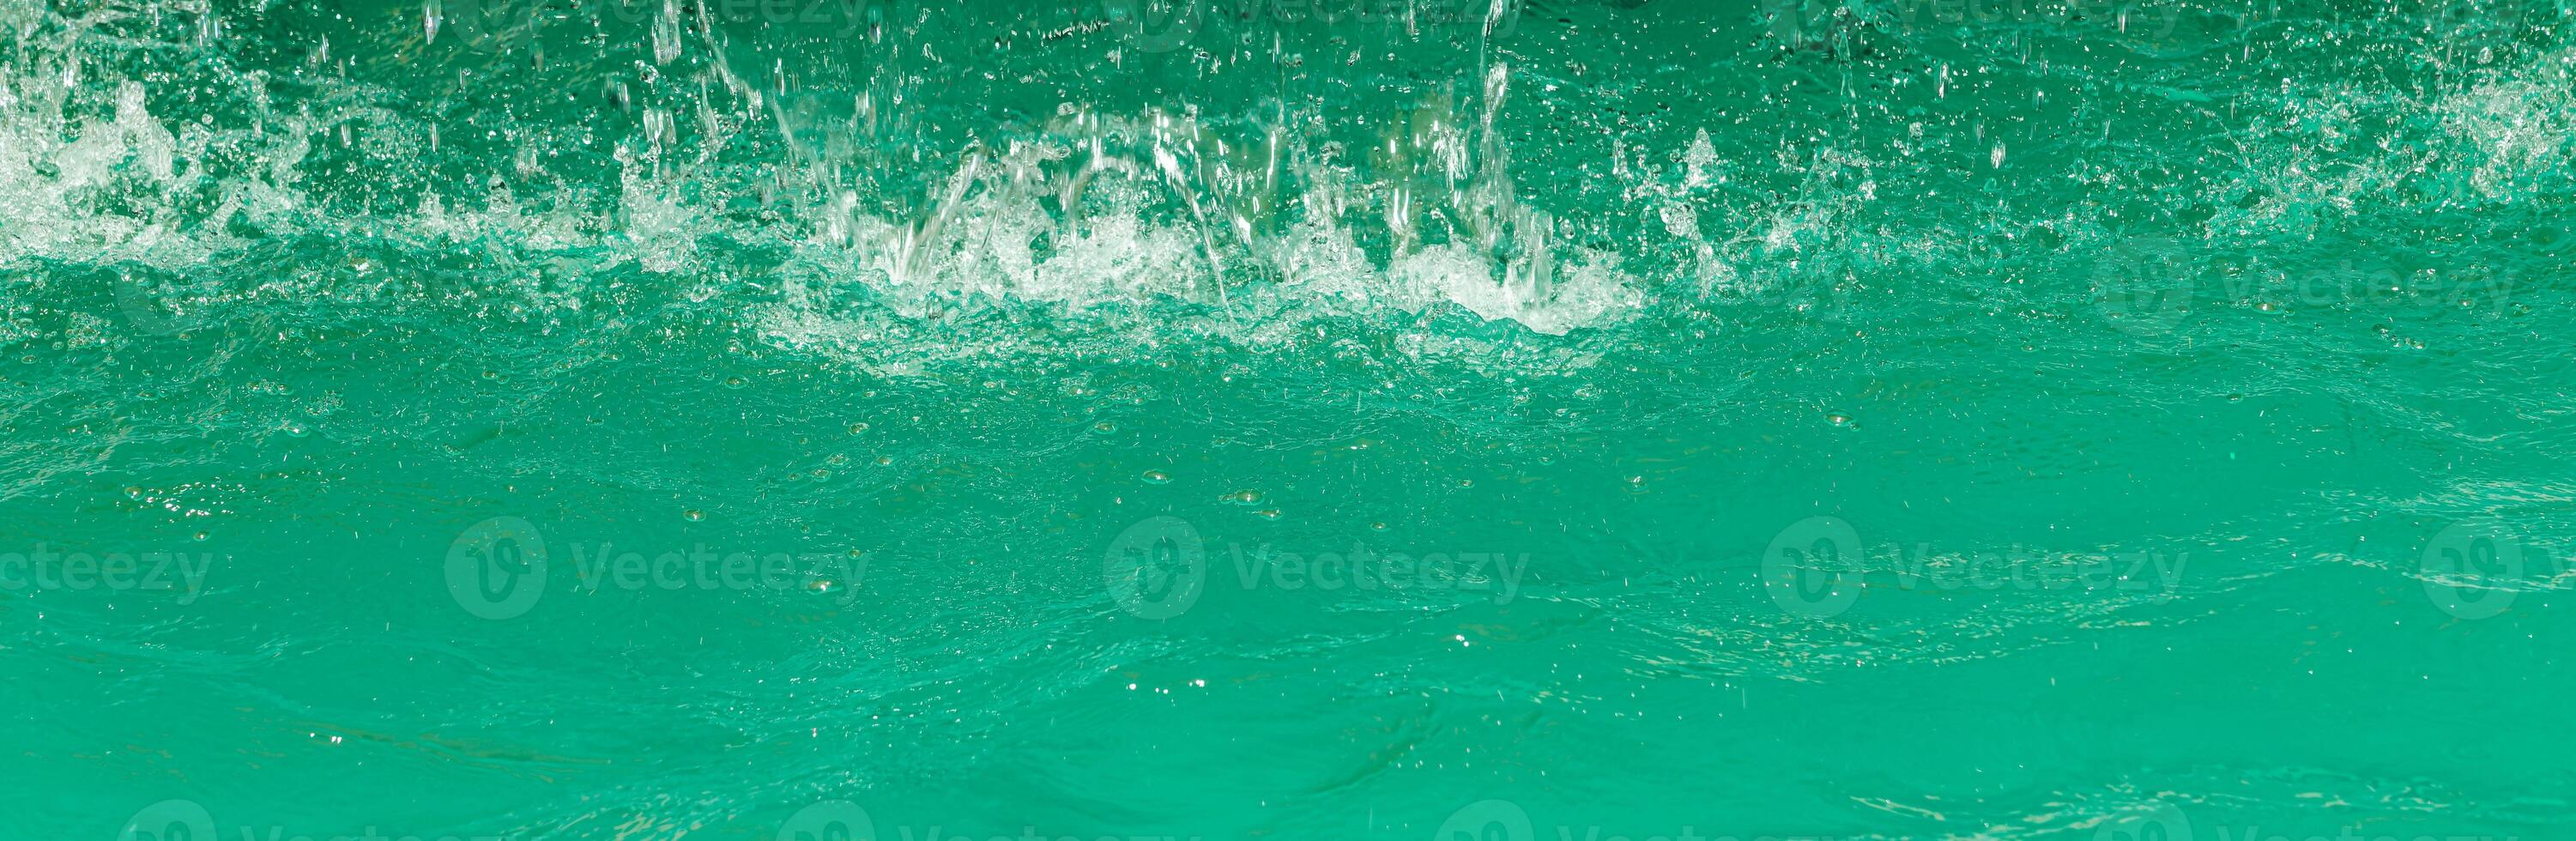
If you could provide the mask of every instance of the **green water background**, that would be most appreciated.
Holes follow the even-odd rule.
[[[448,3],[434,41],[418,4],[51,4],[0,5],[0,550],[203,559],[202,586],[18,585],[0,593],[2,837],[175,838],[165,830],[600,839],[780,838],[863,808],[877,835],[1425,838],[1499,819],[1504,835],[2163,838],[2561,836],[2572,815],[2561,727],[2571,515],[2570,48],[2557,4],[2030,7],[1952,21],[1930,7],[1574,3],[1436,16],[1121,18],[1119,5],[843,3],[800,13]],[[606,548],[806,558],[782,587],[584,585],[577,560]],[[1503,556],[1517,579],[1410,573],[1402,590],[1243,576],[1241,563],[1369,552]],[[551,572],[503,619],[449,573],[528,560],[487,540],[494,520],[528,526]],[[1195,602],[1122,600],[1110,578],[1204,549]]]

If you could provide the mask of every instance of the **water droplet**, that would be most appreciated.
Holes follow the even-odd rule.
[[[1168,483],[1172,480],[1167,473],[1157,470],[1149,470],[1144,472],[1142,477],[1147,483],[1159,485]]]
[[[868,423],[853,423],[848,428],[849,434],[853,435],[857,435],[865,433],[870,428]]]
[[[693,522],[699,521],[703,519],[703,515],[702,511],[695,509],[690,509],[683,512],[684,519]]]
[[[129,486],[124,489],[124,493],[130,500],[139,500],[142,496],[142,490],[138,487]]]
[[[1281,515],[1280,509],[1264,509],[1254,512],[1254,514],[1265,519],[1274,520],[1278,519]]]

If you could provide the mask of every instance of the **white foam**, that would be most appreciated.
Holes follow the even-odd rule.
[[[1619,256],[1554,243],[1556,222],[1515,195],[1489,124],[1476,139],[1460,133],[1464,113],[1413,122],[1437,135],[1390,141],[1428,143],[1448,190],[1421,189],[1411,225],[1380,255],[1359,244],[1386,194],[1414,188],[1369,182],[1272,126],[1235,138],[1189,117],[1151,110],[1133,119],[1086,116],[1047,128],[1083,127],[1088,152],[1052,136],[971,149],[920,209],[836,186],[778,195],[778,213],[757,221],[717,211],[746,182],[789,183],[778,175],[812,156],[714,165],[715,143],[683,151],[663,110],[649,109],[642,134],[617,146],[615,174],[546,173],[520,148],[479,180],[449,181],[357,219],[308,195],[307,159],[326,144],[349,143],[351,120],[364,120],[353,153],[364,166],[426,166],[436,127],[372,104],[313,115],[310,102],[273,110],[257,75],[233,77],[248,107],[215,119],[168,125],[149,108],[157,91],[89,66],[80,89],[115,91],[107,112],[75,117],[62,81],[79,51],[62,35],[0,73],[0,200],[10,207],[0,234],[0,263],[32,258],[105,263],[132,259],[178,270],[245,246],[227,227],[246,220],[271,237],[385,238],[434,250],[489,249],[504,263],[591,267],[616,259],[693,285],[693,300],[731,292],[700,242],[713,235],[786,244],[807,295],[763,316],[780,336],[828,334],[815,319],[849,318],[852,302],[872,302],[903,318],[936,319],[981,306],[1051,305],[1063,314],[1131,326],[1158,327],[1153,313],[1179,303],[1254,341],[1317,318],[1375,319],[1418,326],[1447,311],[1554,335],[1615,324],[1642,304],[1644,282],[1621,271]],[[580,306],[580,271],[530,279],[518,293],[536,306]],[[387,101],[360,84],[333,79],[317,82],[338,100]],[[611,190],[615,218],[598,217],[586,188]],[[1433,218],[1449,226],[1447,242],[1418,228]],[[1486,74],[1496,97],[1508,73],[1498,64]],[[259,284],[330,282],[314,274]],[[553,178],[553,192],[513,192]]]

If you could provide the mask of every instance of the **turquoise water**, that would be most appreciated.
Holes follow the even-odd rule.
[[[2576,39],[2560,2],[1922,4],[1853,0],[1460,3],[824,2],[0,0],[0,780],[0,838],[1225,839],[2071,838],[2133,841],[2576,837],[2564,727],[2576,510]]]

